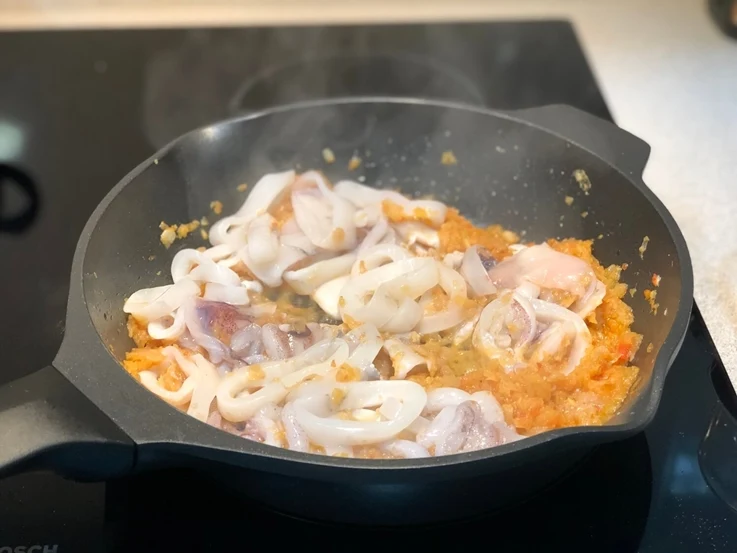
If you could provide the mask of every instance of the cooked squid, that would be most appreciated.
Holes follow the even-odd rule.
[[[197,419],[239,437],[300,452],[347,457],[363,456],[411,459],[468,452],[510,443],[546,428],[521,416],[518,373],[544,366],[562,380],[585,365],[594,345],[605,347],[588,326],[596,323],[608,288],[589,261],[545,244],[515,244],[490,227],[480,243],[451,248],[448,244],[468,243],[468,226],[453,227],[458,218],[441,201],[410,199],[395,191],[381,190],[347,180],[333,186],[322,173],[286,171],[262,176],[238,211],[215,222],[209,232],[210,248],[181,248],[170,264],[172,284],[136,291],[124,302],[132,336],[140,347],[132,351],[124,364],[153,394]],[[622,334],[629,342],[636,344],[636,334]]]

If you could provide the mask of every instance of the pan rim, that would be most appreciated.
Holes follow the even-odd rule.
[[[221,444],[235,454],[327,468],[352,470],[363,469],[386,471],[413,469],[435,469],[462,464],[478,463],[502,456],[522,453],[550,442],[562,445],[583,438],[592,444],[626,437],[643,429],[654,417],[661,398],[666,375],[686,335],[693,299],[693,272],[687,244],[674,218],[662,202],[643,181],[641,174],[626,174],[583,144],[573,141],[546,127],[515,117],[516,111],[498,110],[451,101],[418,98],[383,96],[361,96],[312,100],[281,105],[217,121],[189,131],[177,137],[143,161],[120,180],[103,198],[90,216],[81,233],[73,260],[67,311],[67,329],[74,310],[84,308],[88,324],[94,329],[84,294],[83,275],[85,255],[91,235],[108,207],[127,185],[181,143],[206,130],[300,110],[355,104],[390,104],[425,107],[468,112],[515,121],[568,141],[605,163],[619,173],[643,195],[658,213],[673,241],[680,268],[681,286],[677,310],[670,329],[654,361],[650,385],[645,393],[650,394],[640,412],[633,413],[629,421],[601,426],[571,427],[551,430],[512,443],[471,452],[423,459],[378,460],[341,458],[293,451],[252,442],[223,432],[198,421],[155,398],[178,415],[177,424],[186,424],[186,419],[201,426],[202,444],[193,444],[188,441],[174,442],[180,445],[219,449]],[[96,334],[96,339],[118,371],[123,369]],[[150,394],[130,378],[130,384],[138,388],[137,393]],[[167,440],[142,444],[172,444]],[[106,413],[105,405],[97,405]],[[69,347],[75,347],[73,337]],[[228,439],[216,439],[217,434]],[[606,122],[619,131],[615,124]],[[275,472],[278,467],[270,465]]]

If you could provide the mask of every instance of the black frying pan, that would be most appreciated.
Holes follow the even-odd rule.
[[[558,478],[596,444],[625,437],[642,430],[655,413],[669,367],[684,337],[692,303],[692,271],[686,244],[670,213],[640,179],[650,151],[645,142],[610,124],[567,106],[552,106],[508,113],[422,100],[352,99],[294,105],[219,123],[182,136],[133,170],[101,202],[84,229],[74,257],[65,339],[52,366],[0,389],[0,473],[47,468],[76,479],[108,479],[147,469],[172,466],[194,467],[253,499],[295,515],[349,522],[404,524],[462,517],[512,502]],[[622,278],[639,292],[630,302],[636,315],[634,329],[644,335],[643,345],[635,360],[642,373],[622,411],[606,426],[555,430],[492,449],[429,459],[385,461],[333,458],[277,449],[214,429],[167,405],[138,384],[117,364],[130,346],[122,310],[123,298],[139,288],[166,284],[172,257],[179,247],[202,245],[194,237],[165,251],[159,242],[158,222],[183,222],[208,214],[210,201],[220,199],[231,212],[244,200],[235,187],[274,170],[321,168],[331,178],[347,177],[346,161],[356,152],[365,160],[360,172],[370,184],[401,188],[407,193],[435,195],[477,222],[498,222],[537,242],[552,237],[595,238],[595,253],[604,264],[630,264]],[[641,295],[655,272],[663,277],[656,297],[661,307],[655,316]],[[578,168],[586,171],[593,187],[586,194],[572,175]],[[327,166],[320,155],[324,147],[331,147],[340,161]],[[459,164],[446,167],[439,162],[445,150],[453,150]],[[650,245],[641,260],[638,249],[647,235]],[[567,195],[575,199],[571,207],[564,200]]]

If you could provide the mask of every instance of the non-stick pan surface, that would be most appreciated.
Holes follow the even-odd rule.
[[[507,113],[423,100],[372,98],[325,101],[289,106],[220,123],[186,134],[141,164],[114,187],[91,216],[81,236],[74,260],[65,339],[52,366],[0,389],[0,472],[48,468],[78,479],[104,479],[154,467],[181,465],[197,467],[238,492],[295,515],[354,522],[403,524],[461,517],[511,502],[554,480],[596,443],[622,438],[641,430],[655,413],[669,367],[685,335],[692,299],[692,272],[685,242],[670,214],[640,179],[650,150],[643,141],[612,125],[564,105]],[[536,242],[551,237],[590,238],[603,265],[629,263],[622,279],[640,292],[628,300],[636,314],[633,328],[645,337],[635,361],[642,373],[622,411],[606,426],[555,430],[489,450],[421,460],[372,461],[311,455],[275,448],[218,431],[172,408],[141,387],[118,363],[130,345],[121,304],[136,289],[168,283],[170,262],[178,249],[203,245],[196,235],[165,250],[159,242],[159,222],[183,222],[208,215],[211,201],[222,201],[227,215],[244,200],[236,185],[255,182],[261,174],[288,169],[321,169],[332,179],[350,176],[375,186],[397,188],[412,195],[432,194],[479,223],[499,223]],[[642,296],[654,273],[661,275],[656,315]],[[355,154],[364,159],[360,169],[349,174],[346,161]],[[444,151],[452,151],[457,159],[455,166],[440,163]],[[321,151],[331,147],[338,161],[326,165]],[[573,176],[584,170],[592,187]],[[639,254],[645,236],[649,247]]]

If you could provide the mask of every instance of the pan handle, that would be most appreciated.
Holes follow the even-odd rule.
[[[0,477],[35,470],[50,470],[64,476],[83,481],[103,480],[124,475],[132,471],[135,459],[135,443],[60,373],[54,367],[50,366],[0,387]]]
[[[586,112],[564,104],[550,105],[506,112],[512,117],[549,131],[593,153],[628,176],[641,177],[650,155],[650,146],[645,141],[613,124]]]

